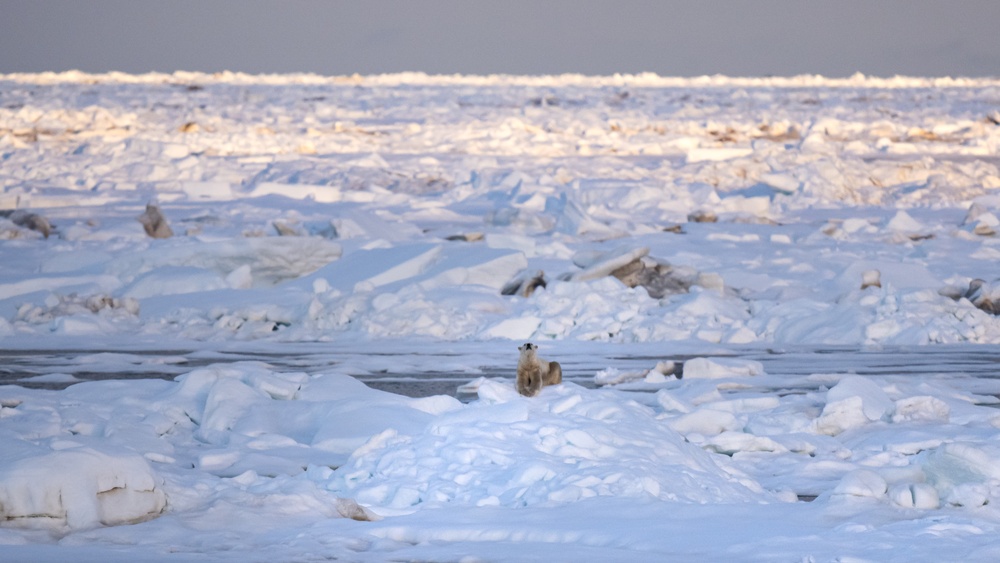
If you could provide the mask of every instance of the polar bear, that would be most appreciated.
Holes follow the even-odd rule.
[[[517,367],[517,391],[522,395],[530,397],[537,395],[543,386],[562,383],[562,372],[560,364],[554,361],[550,362],[537,357],[537,347],[530,342],[518,347],[520,355]]]

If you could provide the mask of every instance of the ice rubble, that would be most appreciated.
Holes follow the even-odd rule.
[[[990,81],[803,77],[787,79],[672,79],[647,75],[608,77],[437,77],[409,74],[340,81],[311,76],[253,77],[229,73],[130,76],[66,74],[2,76],[12,102],[0,109],[5,165],[0,207],[44,216],[58,242],[0,217],[6,269],[0,283],[0,312],[7,335],[87,334],[93,330],[202,339],[261,338],[309,340],[344,331],[370,336],[424,335],[445,339],[535,338],[647,341],[687,339],[722,343],[899,344],[1000,341],[998,320],[937,292],[999,278],[992,228],[1000,175],[991,161],[999,134],[981,94],[996,86]],[[44,301],[134,296],[143,302],[131,322],[109,322],[43,304]],[[145,240],[134,217],[152,200],[176,232],[171,239]],[[496,298],[494,287],[539,272],[547,287],[529,297]],[[363,272],[333,271],[310,288],[296,281],[340,258],[363,264]],[[94,106],[73,108],[62,93],[85,90]],[[879,270],[882,285],[859,289],[871,270]],[[715,216],[715,223],[684,223],[697,211]],[[495,262],[486,248],[523,254]],[[605,261],[580,266],[579,256],[605,254]],[[432,253],[412,263],[405,253],[421,247]],[[600,280],[616,270],[626,287]],[[42,314],[16,313],[26,303]]]

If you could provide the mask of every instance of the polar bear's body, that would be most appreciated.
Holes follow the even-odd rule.
[[[537,347],[530,342],[518,347],[520,356],[517,367],[517,389],[520,394],[529,397],[537,395],[543,386],[559,384],[562,380],[562,372],[560,364],[554,361],[546,361],[537,356]]]

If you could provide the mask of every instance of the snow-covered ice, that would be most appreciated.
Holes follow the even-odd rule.
[[[995,560],[1000,558],[1000,389],[992,366],[1000,355],[1000,271],[997,79],[740,78],[441,76],[406,74],[363,77],[215,74],[90,75],[75,73],[0,75],[0,383],[0,538],[0,560],[359,560]],[[530,340],[565,368],[566,380],[530,399],[517,395],[513,380],[517,345]],[[373,389],[361,381],[446,374],[462,377],[462,391],[415,398]],[[26,369],[23,359],[43,350],[59,356],[43,369]],[[321,366],[294,358],[325,353]]]

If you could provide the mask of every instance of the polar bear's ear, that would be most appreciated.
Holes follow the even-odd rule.
[[[520,346],[518,346],[518,350],[522,352],[524,351],[524,346],[522,345]]]

